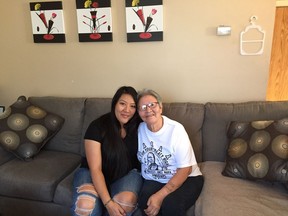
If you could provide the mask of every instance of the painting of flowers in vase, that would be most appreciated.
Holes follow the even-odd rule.
[[[77,14],[78,30],[79,42],[96,42],[111,41],[113,40],[112,33],[112,25],[111,4],[111,0],[76,0]]]
[[[66,43],[65,35],[63,15],[63,9],[61,1],[57,1],[53,2],[30,2],[30,11],[31,15],[32,25],[33,38],[35,43]]]
[[[130,42],[136,42],[157,41],[163,41],[163,7],[162,0],[126,0],[126,19],[127,41]]]

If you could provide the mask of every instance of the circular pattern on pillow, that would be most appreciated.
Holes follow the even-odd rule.
[[[258,130],[263,129],[267,127],[274,122],[272,121],[253,121],[252,123],[251,121],[251,126],[255,128],[256,129],[260,129]]]
[[[223,175],[233,177],[254,180],[265,180],[273,182],[275,181],[284,183],[288,181],[288,118],[277,120],[260,121],[246,122],[231,122],[227,134],[228,138],[230,139],[227,154],[226,165],[222,173]]]
[[[29,106],[27,109],[27,115],[32,118],[36,119],[40,119],[45,117],[47,114],[47,112],[42,109],[39,108],[34,106]]]
[[[288,136],[286,135],[280,135],[276,137],[272,142],[272,151],[279,157],[283,159],[286,159],[287,161],[288,144]]]
[[[25,96],[20,96],[17,101],[5,110],[4,113],[0,114],[0,145],[5,149],[10,152],[14,154],[18,157],[24,160],[29,160],[33,158],[40,150],[61,128],[65,120],[60,116],[49,112],[44,109],[34,105],[27,101]]]
[[[282,119],[274,123],[274,125],[275,129],[281,133],[286,134],[288,134],[288,118],[283,118],[285,119]]]
[[[255,178],[262,178],[268,173],[269,167],[269,163],[268,159],[264,154],[258,153],[256,154],[255,154],[248,159],[247,167],[249,174]]]
[[[271,170],[275,173],[276,173],[278,174],[274,177],[276,177],[276,181],[282,182],[286,182],[284,181],[287,179],[288,172],[287,174],[287,165],[285,166],[281,160],[277,160],[276,162],[271,165]],[[286,180],[287,184],[288,182]]]
[[[3,113],[0,113],[0,120],[6,118],[8,117],[6,116],[9,116],[11,112],[11,108],[9,106],[8,109],[7,107]]]
[[[58,130],[59,126],[59,124],[61,124],[63,120],[61,117],[53,115],[54,114],[47,114],[47,115],[44,120],[45,125],[47,128],[48,129],[53,131]]]
[[[270,134],[266,131],[260,130],[262,131],[257,131],[252,134],[249,145],[252,151],[259,152],[264,150],[269,144],[271,139]]]
[[[13,150],[17,149],[18,145],[19,147],[20,141],[20,137],[17,135],[18,134],[12,131],[5,131],[0,133],[0,142],[4,148],[5,150],[6,148],[9,152],[9,150]]]
[[[47,138],[48,133],[47,129],[43,126],[38,124],[34,124],[36,125],[31,125],[31,126],[27,128],[26,133],[27,138],[32,142],[36,143],[40,143],[45,139]]]
[[[36,153],[37,155],[38,147],[31,143],[24,143],[19,147],[18,152],[19,156],[21,156],[23,158],[32,158]]]
[[[12,129],[12,130],[19,131],[24,130],[29,124],[29,118],[25,115],[18,113],[14,114],[12,114],[12,115],[8,117],[7,121],[8,127]]]
[[[247,150],[247,146],[248,146],[246,141],[242,139],[234,139],[231,143],[229,147],[228,152],[229,156],[233,158],[238,158],[242,156],[243,156],[243,155],[246,151]]]

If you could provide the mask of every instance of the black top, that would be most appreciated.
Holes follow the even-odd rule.
[[[91,122],[85,134],[84,139],[94,140],[101,143],[102,165],[102,171],[104,175],[105,179],[108,184],[111,183],[127,174],[130,170],[135,168],[140,170],[140,163],[137,158],[138,143],[137,128],[136,126],[133,130],[126,129],[127,134],[124,139],[120,138],[120,131],[119,134],[119,141],[113,145],[107,143],[112,141],[108,138],[109,134],[108,130],[105,128],[112,127],[106,122],[111,122],[111,117],[110,113],[108,113]],[[87,161],[84,160],[82,163],[82,167],[88,167]],[[117,140],[116,138],[112,140]],[[113,174],[110,173],[113,172]]]

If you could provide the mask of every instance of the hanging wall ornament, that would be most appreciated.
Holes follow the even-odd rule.
[[[31,15],[32,25],[33,38],[35,43],[65,43],[66,39],[65,38],[64,24],[63,15],[63,9],[61,1],[57,1],[53,2],[30,2],[30,11]]]
[[[127,41],[130,42],[136,42],[157,41],[163,41],[163,9],[162,0],[126,0],[126,19]]]
[[[112,41],[112,27],[111,4],[111,0],[76,0],[77,14],[78,28],[79,42],[95,42]]]
[[[263,31],[261,26],[255,24],[255,23],[258,18],[255,15],[250,18],[250,25],[247,26],[244,31],[241,32],[240,37],[240,51],[241,55],[259,55],[263,54],[264,49],[265,35],[265,31]]]

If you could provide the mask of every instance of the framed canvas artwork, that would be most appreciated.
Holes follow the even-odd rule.
[[[157,41],[163,41],[163,9],[162,0],[126,0],[126,20],[127,42],[136,42]]]
[[[96,42],[111,41],[113,40],[112,35],[112,25],[111,4],[111,0],[76,0],[77,14],[78,30],[79,42]]]
[[[63,12],[62,1],[55,1],[53,2],[30,2],[30,11],[31,15],[32,25],[33,38],[35,43],[66,43],[64,27]]]

